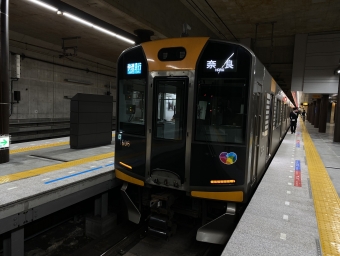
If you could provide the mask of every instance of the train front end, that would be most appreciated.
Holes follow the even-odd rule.
[[[176,213],[188,214],[197,217],[204,218],[208,215],[215,215],[220,223],[228,221],[228,216],[235,215],[235,203],[243,203],[247,196],[247,189],[250,179],[247,169],[249,161],[248,110],[253,55],[241,45],[203,38],[190,38],[169,39],[148,42],[124,51],[118,61],[117,84],[117,125],[115,141],[115,167],[116,177],[126,182],[122,188],[123,196],[128,207],[129,219],[137,223],[140,221],[140,211],[146,206],[150,208],[151,215],[149,231],[159,232],[155,227],[163,226],[162,234],[164,230],[173,230],[168,224]],[[225,237],[209,238],[209,221],[203,220],[206,224],[196,238],[201,241],[221,243]],[[127,192],[128,183],[139,186],[134,196]]]

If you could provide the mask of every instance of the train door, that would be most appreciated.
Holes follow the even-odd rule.
[[[261,113],[262,107],[261,101],[262,102],[260,93],[254,93],[254,99],[253,103],[254,109],[253,133],[253,137],[252,142],[253,140],[252,151],[252,160],[251,164],[252,168],[251,173],[252,171],[251,178],[251,184],[254,184],[256,180],[258,168],[259,147],[259,142],[261,130],[262,117]]]
[[[187,93],[188,87],[188,78],[176,78],[173,77],[169,78],[154,78],[153,105],[153,111],[152,115],[153,129],[151,141],[151,156],[150,165],[151,175],[154,175],[162,173],[162,176],[169,175],[180,180],[183,184],[185,177],[185,155],[186,139],[187,107],[188,97]]]

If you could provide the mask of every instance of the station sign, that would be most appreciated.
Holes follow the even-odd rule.
[[[10,142],[10,136],[8,135],[1,135],[0,138],[0,149],[5,149],[9,148]]]
[[[315,99],[321,99],[322,97],[322,95],[320,94],[316,94],[312,95],[312,98]]]

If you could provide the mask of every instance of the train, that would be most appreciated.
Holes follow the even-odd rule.
[[[146,42],[123,51],[117,63],[116,116],[117,124],[115,138],[115,174],[117,179],[124,181],[121,190],[127,209],[129,220],[139,224],[143,211],[147,212],[149,223],[148,231],[167,237],[175,234],[178,222],[184,215],[203,221],[197,229],[196,240],[210,243],[223,244],[228,238],[227,227],[232,224],[240,211],[246,205],[264,174],[267,167],[290,126],[289,113],[294,104],[288,98],[264,66],[250,49],[238,43],[212,39],[208,37],[180,37]]]

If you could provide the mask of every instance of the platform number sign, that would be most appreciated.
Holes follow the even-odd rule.
[[[0,149],[5,149],[9,148],[10,142],[10,136],[8,135],[4,135],[0,136]]]

